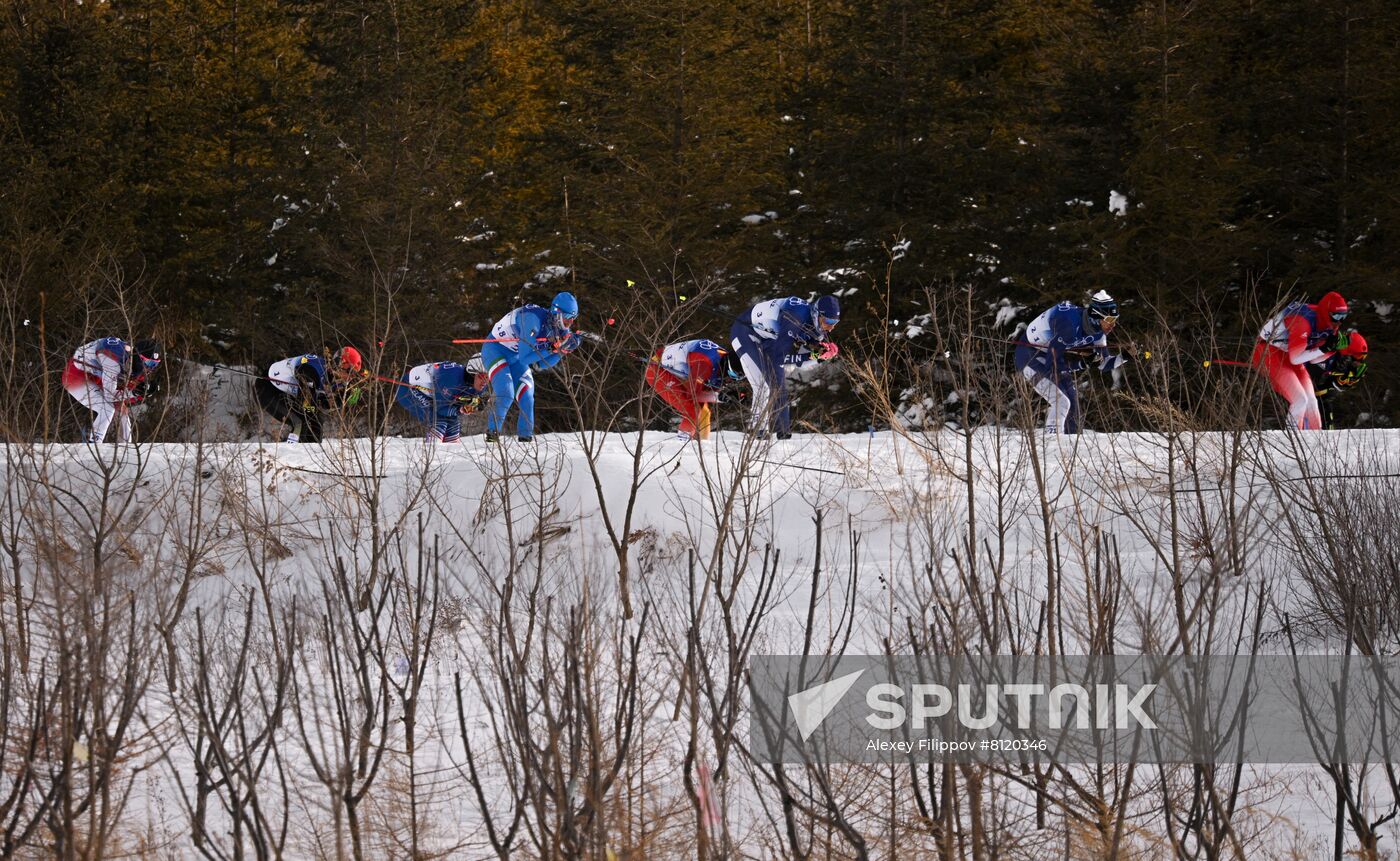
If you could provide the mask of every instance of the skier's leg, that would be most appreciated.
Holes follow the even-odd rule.
[[[751,407],[750,428],[753,432],[766,433],[770,426],[772,390],[767,377],[759,363],[750,355],[741,353],[740,357],[742,369],[750,386],[753,402]]]
[[[1316,399],[1312,386],[1311,379],[1304,368],[1292,364],[1283,350],[1260,343],[1256,348],[1251,362],[1268,378],[1272,389],[1287,401],[1289,408],[1289,425],[1298,429],[1318,429],[1322,423],[1317,411]]]
[[[790,415],[790,406],[786,381],[786,367],[780,363],[773,363],[770,367],[772,384],[774,391],[774,405],[775,427],[777,434],[781,436],[786,436],[790,435],[791,420]]]
[[[1305,367],[1293,366],[1303,398],[1303,420],[1305,429],[1320,430],[1324,428],[1315,390],[1310,376]]]
[[[1270,381],[1274,390],[1288,401],[1290,426],[1297,429],[1317,429],[1320,424],[1320,419],[1317,415],[1315,396],[1312,395],[1311,382],[1305,370],[1291,364],[1281,351],[1273,350],[1266,361],[1270,372]]]
[[[259,406],[272,418],[280,423],[287,422],[289,415],[287,396],[267,379],[259,378],[254,383],[254,393]]]
[[[301,413],[295,406],[292,397],[276,387],[271,381],[265,378],[260,378],[254,382],[254,393],[259,404],[268,415],[280,424],[288,425],[288,442],[297,442],[303,424]]]
[[[1320,394],[1315,393],[1323,429],[1330,430],[1336,429],[1335,399],[1331,390],[1327,390]]]
[[[757,338],[748,328],[737,325],[732,329],[732,345],[740,360],[740,364],[751,390],[752,400],[750,430],[759,433],[765,433],[770,429],[773,392],[769,377],[765,370],[766,362]]]
[[[517,434],[522,439],[532,438],[534,434],[534,394],[533,379],[528,373],[528,368],[513,368],[514,384],[514,398],[518,404]]]
[[[486,344],[482,352],[483,358],[494,396],[487,426],[488,433],[497,434],[503,426],[506,415],[514,398],[515,384],[510,366],[510,351],[497,344]]]
[[[305,430],[301,436],[301,441],[308,443],[320,443],[322,440],[322,419],[319,412],[314,414],[304,415],[304,422]]]
[[[1060,395],[1058,406],[1065,410],[1064,432],[1068,434],[1079,434],[1081,429],[1081,419],[1079,405],[1078,393],[1075,387],[1073,376],[1069,374],[1064,374],[1060,376],[1058,388]]]
[[[130,442],[132,438],[132,423],[130,415],[130,407],[124,403],[113,405],[118,419],[118,441],[124,443]]]
[[[1051,433],[1067,433],[1067,425],[1073,405],[1065,391],[1047,376],[1038,372],[1034,362],[1021,372],[1031,385],[1034,391],[1046,401],[1049,406],[1044,425],[1045,431]]]
[[[94,407],[95,413],[92,429],[91,442],[104,442],[110,425],[116,414],[116,405],[109,402],[102,398],[100,389]]]
[[[678,413],[681,419],[680,430],[686,433],[695,433],[698,416],[697,406],[691,396],[688,384],[673,373],[652,364],[648,369],[647,378],[652,387],[667,404]]]
[[[461,432],[460,414],[454,405],[441,406],[437,411],[430,433],[431,438],[443,443],[456,443],[460,440]]]
[[[111,420],[110,413],[104,421],[101,417],[105,403],[105,397],[99,381],[93,379],[70,359],[62,378],[65,390],[80,404],[95,413],[91,429],[85,441],[101,441]],[[99,422],[102,434],[98,434]]]

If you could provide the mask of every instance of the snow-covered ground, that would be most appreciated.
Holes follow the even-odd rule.
[[[285,857],[410,857],[494,857],[482,804],[499,834],[517,822],[512,851],[525,856],[617,853],[617,857],[693,857],[698,836],[688,787],[704,786],[707,839],[749,858],[782,854],[789,838],[776,786],[744,758],[743,668],[750,654],[927,649],[1020,653],[1284,651],[1283,617],[1312,619],[1308,649],[1337,648],[1299,551],[1339,525],[1322,517],[1364,493],[1376,518],[1400,501],[1400,433],[1096,434],[1057,438],[988,427],[977,431],[833,436],[762,442],[731,432],[688,446],[665,434],[560,434],[490,446],[478,436],[437,448],[401,438],[331,440],[319,446],[244,444],[7,447],[5,540],[30,607],[29,628],[52,636],[79,617],[107,618],[124,595],[137,626],[80,629],[109,647],[99,666],[114,674],[139,655],[133,722],[112,779],[133,789],[117,817],[121,845],[161,846],[173,857],[190,857],[200,784],[194,764],[222,737],[230,748],[271,751],[256,775],[215,761],[242,779],[272,821],[286,816]],[[972,830],[969,803],[1009,857],[1105,856],[1087,824],[1121,804],[1126,823],[1120,851],[1152,858],[1167,850],[1162,777],[1178,796],[1191,788],[1183,773],[1143,766],[1121,801],[1110,779],[1097,797],[1056,777],[1045,791],[1053,815],[1039,828],[1031,792],[1011,775],[984,775],[979,796],[956,780],[958,834]],[[1333,791],[1320,769],[1294,766],[1247,769],[1230,839],[1262,857],[1321,857],[1331,851]],[[833,804],[865,841],[929,852],[938,841],[906,778],[853,766],[836,785]],[[858,855],[838,829],[798,805],[796,826],[819,855]],[[199,690],[211,715],[237,700],[250,709],[248,737],[271,724],[264,749],[225,721],[199,730]],[[216,788],[206,801],[207,840],[228,849],[236,839]],[[17,615],[7,590],[6,649],[13,655]],[[595,760],[614,756],[619,768],[601,784]],[[77,730],[85,763],[102,746]],[[27,647],[40,660],[52,640],[34,637]],[[635,649],[635,704],[624,695]],[[237,672],[247,619],[249,668]],[[1377,785],[1372,801],[1384,813],[1391,797]],[[1266,606],[1257,643],[1252,628],[1259,601]],[[113,720],[90,707],[86,724]]]

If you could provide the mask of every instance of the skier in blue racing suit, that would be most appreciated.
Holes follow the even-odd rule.
[[[1087,359],[1096,359],[1101,370],[1110,371],[1126,362],[1125,357],[1109,352],[1106,336],[1117,326],[1118,306],[1107,292],[1099,290],[1085,307],[1065,301],[1043,312],[1029,326],[1015,353],[1015,367],[1050,407],[1043,426],[1047,433],[1078,434],[1081,428],[1078,393],[1074,381],[1074,373],[1085,368]]]

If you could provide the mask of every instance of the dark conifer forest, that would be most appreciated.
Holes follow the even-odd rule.
[[[1398,359],[1391,340],[1400,301],[1400,5],[1388,0],[956,0],[942,4],[899,0],[480,0],[4,0],[0,28],[0,280],[14,361],[58,367],[76,339],[105,327],[158,333],[173,352],[201,360],[252,363],[345,341],[379,349],[390,364],[459,355],[448,339],[480,336],[506,309],[570,288],[584,304],[580,325],[639,351],[678,336],[724,337],[736,311],[756,299],[837,291],[844,301],[843,356],[854,362],[904,350],[903,374],[968,330],[1006,339],[1048,304],[1106,288],[1122,303],[1125,341],[1170,334],[1182,376],[1173,397],[1185,400],[1236,370],[1204,360],[1246,360],[1261,321],[1282,302],[1341,290],[1372,349],[1370,376],[1343,408],[1343,424],[1394,424]],[[864,428],[869,419],[850,386],[824,411],[807,407],[805,420],[829,428]],[[695,307],[656,330],[657,309]],[[1002,372],[994,360],[975,371],[990,380]],[[1125,426],[1151,426],[1143,412],[1123,418]]]

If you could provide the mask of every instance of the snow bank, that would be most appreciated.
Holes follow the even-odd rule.
[[[8,447],[6,481],[38,508],[50,498],[126,498],[131,512],[118,518],[124,560],[109,561],[112,580],[141,587],[153,617],[168,613],[179,582],[189,587],[178,627],[189,649],[196,609],[206,632],[234,626],[250,604],[260,615],[296,603],[307,613],[304,689],[326,684],[313,620],[337,604],[323,591],[338,571],[367,594],[389,581],[392,613],[342,607],[341,626],[365,623],[384,632],[382,670],[387,686],[412,678],[419,664],[400,620],[424,588],[409,576],[428,556],[440,561],[435,598],[443,639],[424,665],[416,767],[432,774],[432,804],[453,814],[434,846],[482,845],[482,809],[466,781],[460,724],[497,771],[486,807],[497,817],[511,809],[507,776],[520,752],[500,748],[499,711],[486,706],[500,690],[502,619],[555,624],[584,607],[599,627],[604,654],[632,635],[644,646],[641,723],[655,804],[688,805],[681,777],[689,723],[671,720],[687,678],[687,631],[694,630],[712,697],[735,675],[731,622],[752,626],[745,649],[766,653],[901,650],[921,632],[991,652],[1044,650],[1048,607],[1057,650],[1076,654],[1103,647],[1098,583],[1109,569],[1121,574],[1109,647],[1135,653],[1167,638],[1177,598],[1210,599],[1220,633],[1199,632],[1198,649],[1231,649],[1227,635],[1260,599],[1274,617],[1303,603],[1293,542],[1301,526],[1279,527],[1310,496],[1367,481],[1369,492],[1399,494],[1400,433],[1387,431],[1181,435],[1113,434],[1049,437],[986,427],[968,437],[953,432],[809,436],[767,443],[724,432],[701,444],[681,444],[667,434],[557,434],[526,444],[468,438],[458,445],[429,447],[415,438],[331,440],[319,446],[263,444]],[[1280,777],[1317,771],[1264,768],[1251,777],[1253,816],[1294,825],[1306,839],[1326,831],[1329,785]],[[287,729],[277,744],[297,791],[287,803],[309,832],[292,857],[308,857],[346,825],[329,814],[308,753],[318,745]],[[188,834],[175,773],[191,761],[180,737],[168,736],[167,757],[133,799],[141,829]],[[749,849],[777,840],[757,806],[767,792],[730,753],[719,826]],[[23,574],[41,594],[56,576],[47,547],[62,543],[79,559],[93,543],[91,512],[54,508]],[[144,699],[146,720],[163,727],[184,709],[155,676]],[[742,743],[748,725],[740,703],[731,732],[700,736],[698,759],[718,765],[723,744]],[[1005,613],[994,632],[975,625],[976,606],[995,595]],[[382,741],[395,768],[403,767],[404,731],[393,723]],[[853,818],[877,837],[884,817],[878,807]],[[1148,797],[1134,829],[1151,834],[1156,801]],[[172,574],[190,547],[199,550],[185,581]],[[466,712],[457,714],[455,684],[467,678]],[[600,665],[592,684],[618,684],[614,671]],[[392,780],[367,796],[390,806]],[[1011,787],[1000,803],[1014,807],[1030,804]],[[702,723],[718,720],[716,700],[700,708]],[[544,667],[538,631],[528,667]],[[238,384],[210,374],[209,386]]]

